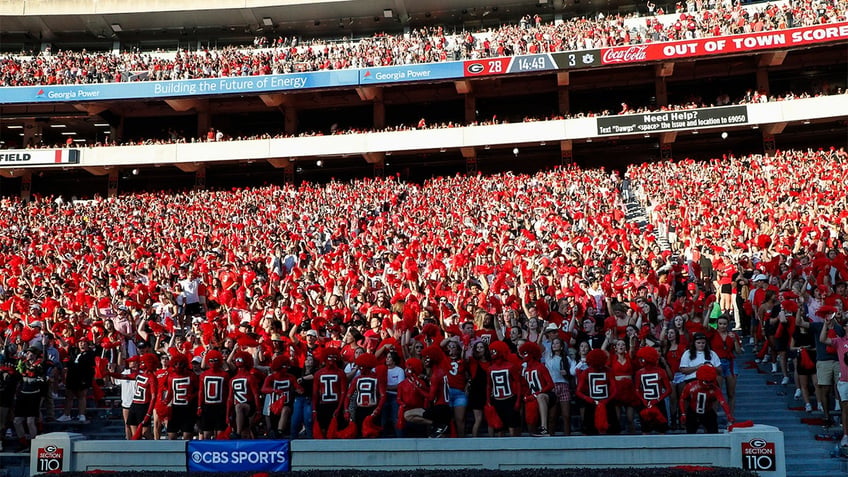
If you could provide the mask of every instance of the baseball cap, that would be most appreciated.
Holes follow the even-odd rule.
[[[557,325],[553,323],[549,323],[546,327],[544,331],[545,333],[553,331],[558,331],[559,329]]]
[[[318,337],[318,333],[316,330],[312,329],[311,329],[306,332],[306,336],[313,336],[317,338]]]
[[[753,281],[767,281],[768,279],[768,277],[764,274],[758,274],[753,277]]]

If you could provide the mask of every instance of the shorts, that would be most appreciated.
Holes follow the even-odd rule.
[[[848,381],[844,381],[840,380],[837,384],[837,389],[840,402],[848,402]]]
[[[453,388],[449,388],[449,401],[450,407],[466,407],[468,404],[468,397],[464,390]]]
[[[802,364],[801,351],[796,352],[795,362],[797,371],[799,375],[808,376],[816,374],[817,370],[815,365],[816,361],[816,351],[813,349],[808,349],[807,352],[813,365],[812,367],[804,367]]]
[[[514,396],[510,398],[499,400],[493,399],[492,403],[505,428],[518,428],[520,425],[520,413],[515,410],[515,406],[517,398]]]
[[[226,415],[226,404],[215,404],[213,405],[206,405],[202,406],[202,412],[199,421],[200,429],[201,431],[210,432],[223,430],[227,428]]]
[[[338,403],[321,403],[319,402],[315,410],[319,425],[322,429],[326,430],[329,426],[335,413],[338,408]]]
[[[175,406],[172,406],[171,415],[167,423],[167,433],[194,433],[195,431],[194,427],[197,417],[197,407],[189,405],[187,406]]]
[[[776,352],[787,352],[790,348],[790,337],[788,333],[784,331],[780,337],[774,335],[774,347]]]
[[[548,396],[548,404],[549,406],[553,406],[557,404],[559,399],[554,389],[550,391],[543,393]]]
[[[20,394],[15,402],[14,412],[14,416],[23,418],[34,417],[38,417],[41,400],[40,393],[33,394]]]
[[[732,284],[722,284],[720,289],[720,293],[722,294],[726,294],[728,295],[732,293]]]
[[[559,382],[554,384],[554,392],[559,402],[571,402],[571,394],[569,384],[566,382]]]
[[[126,422],[129,426],[138,426],[142,424],[147,416],[149,408],[149,404],[139,403],[133,403],[130,407]]]
[[[721,362],[720,369],[721,373],[720,376],[725,377],[738,375],[738,368],[735,360],[728,358],[721,358],[720,361]]]
[[[451,407],[447,405],[435,405],[425,410],[423,417],[432,421],[436,427],[449,424],[453,416]]]
[[[816,363],[816,373],[819,386],[833,386],[839,379],[840,373],[839,362],[835,360],[821,360]]]

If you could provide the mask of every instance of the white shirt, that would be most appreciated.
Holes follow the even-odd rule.
[[[711,354],[709,360],[707,360],[703,351],[697,351],[694,359],[690,359],[690,353],[687,351],[683,353],[680,364],[680,368],[694,367],[704,363],[710,363],[717,369],[719,369],[721,365],[720,359],[715,352],[711,350]],[[684,382],[696,378],[696,371],[694,371],[684,376]]]
[[[403,369],[399,366],[395,366],[394,368],[387,368],[387,386],[391,387],[394,386],[395,390],[390,390],[386,392],[396,394],[396,386],[405,379],[405,373]]]
[[[121,404],[123,408],[128,409],[132,405],[133,399],[137,386],[137,380],[128,380],[122,379],[120,380],[116,380],[121,390]],[[125,375],[129,375],[133,371],[126,369],[120,374]]]

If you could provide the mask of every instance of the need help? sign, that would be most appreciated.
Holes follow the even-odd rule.
[[[188,442],[187,449],[187,471],[192,472],[285,472],[290,470],[290,442],[286,440],[235,440],[207,441],[193,440]]]

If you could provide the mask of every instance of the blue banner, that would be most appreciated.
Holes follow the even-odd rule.
[[[290,441],[286,440],[193,440],[188,442],[187,449],[187,472],[287,472],[291,470],[290,459]]]
[[[388,83],[394,83],[462,78],[465,75],[464,70],[464,62],[446,62],[444,63],[436,63],[414,64],[399,66],[378,67],[358,70],[360,85]]]
[[[286,74],[214,78],[186,80],[91,84],[81,85],[54,85],[15,87],[0,87],[0,104],[52,102],[80,102],[106,100],[174,98],[223,94],[252,94],[296,90],[350,86],[356,86],[359,82],[359,75],[357,70],[350,69]]]

